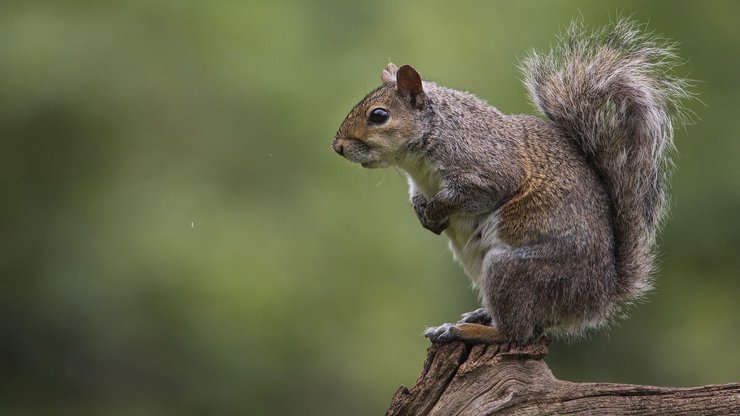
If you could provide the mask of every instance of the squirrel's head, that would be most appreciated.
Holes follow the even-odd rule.
[[[370,93],[351,110],[340,127],[331,146],[336,152],[352,162],[358,163],[367,168],[384,167],[394,164],[402,156],[404,147],[409,141],[420,138],[422,134],[422,115],[426,99],[420,75],[413,67],[406,65],[398,68],[391,62],[382,72],[383,85]]]

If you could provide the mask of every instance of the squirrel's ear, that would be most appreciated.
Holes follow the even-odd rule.
[[[424,99],[424,95],[421,78],[418,72],[410,65],[404,65],[397,70],[396,78],[397,80],[397,89],[400,94],[410,99],[411,104],[413,107],[420,108],[423,106]]]
[[[396,76],[398,69],[393,63],[389,63],[383,70],[381,75],[381,79],[384,84],[392,83],[396,83]]]

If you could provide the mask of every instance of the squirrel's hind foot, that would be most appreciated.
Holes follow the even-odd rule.
[[[492,324],[493,320],[489,312],[484,308],[480,308],[463,314],[462,313],[461,319],[456,323],[472,323],[484,325],[496,326]]]
[[[437,327],[430,327],[425,332],[425,337],[429,338],[432,343],[448,343],[456,341],[461,341],[473,344],[477,343],[492,344],[503,343],[508,342],[508,338],[503,336],[496,328],[492,326],[475,323],[460,322],[455,324],[447,323]]]

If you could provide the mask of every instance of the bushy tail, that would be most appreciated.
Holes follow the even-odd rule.
[[[569,136],[576,140],[597,169],[609,192],[615,216],[616,258],[624,300],[635,299],[650,289],[650,274],[653,261],[652,250],[657,232],[666,211],[666,192],[673,138],[672,115],[683,120],[680,102],[690,96],[686,80],[667,74],[678,63],[673,44],[641,31],[641,27],[628,20],[620,20],[595,32],[587,31],[582,22],[574,22],[548,54],[531,53],[523,63],[525,81],[534,102],[544,114]]]

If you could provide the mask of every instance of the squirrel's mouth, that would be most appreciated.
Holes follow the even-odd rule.
[[[333,144],[335,151],[347,159],[360,165],[365,168],[377,168],[389,166],[378,153],[372,146],[357,139],[351,138],[338,141]]]

